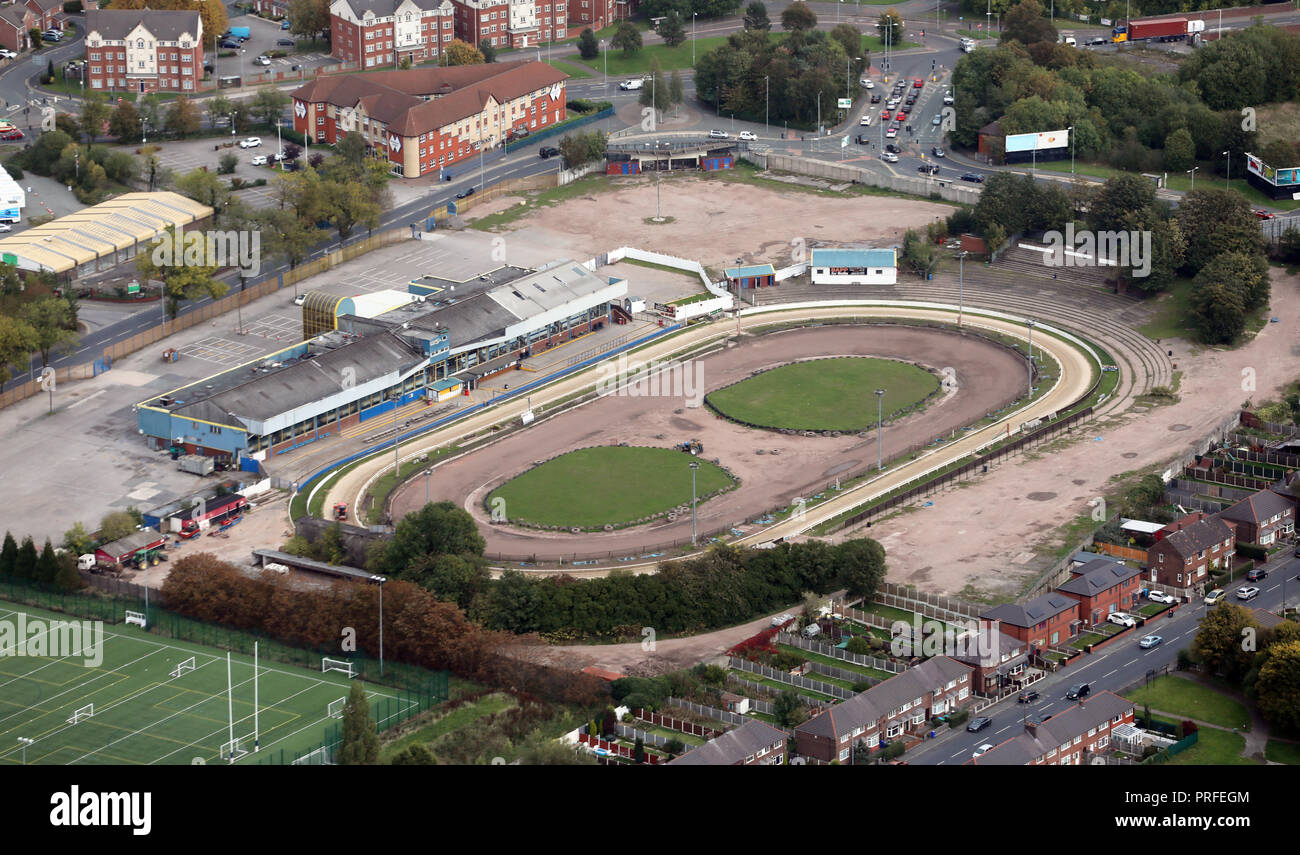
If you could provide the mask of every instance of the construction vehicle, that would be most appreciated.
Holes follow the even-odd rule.
[[[343,521],[348,519],[347,503],[336,503],[333,507],[334,520]]]
[[[693,439],[689,441],[681,443],[678,447],[680,451],[695,455],[703,454],[703,447],[701,443]]]

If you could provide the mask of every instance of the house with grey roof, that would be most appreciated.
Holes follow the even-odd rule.
[[[1206,586],[1210,571],[1229,566],[1235,553],[1236,538],[1233,527],[1217,516],[1204,516],[1173,531],[1163,530],[1162,537],[1147,549],[1147,580],[1185,596]]]
[[[1064,594],[1052,592],[1036,598],[1025,604],[1006,603],[980,613],[981,622],[998,621],[1002,631],[1028,644],[1032,652],[1065,643],[1078,634],[1081,622],[1079,618],[1078,601]]]
[[[1234,504],[1215,515],[1233,527],[1237,541],[1268,547],[1278,539],[1288,537],[1295,531],[1296,500],[1270,489],[1265,489]]]
[[[1026,721],[1023,732],[1006,740],[979,756],[967,761],[966,765],[988,766],[995,765],[1081,765],[1089,762],[1090,757],[1113,751],[1112,738],[1115,729],[1134,725],[1134,703],[1105,690],[1043,721],[1031,717]]]
[[[753,765],[781,765],[785,763],[787,733],[754,718],[704,744],[673,759],[666,765],[699,765],[722,766]]]
[[[795,729],[798,754],[806,760],[823,763],[849,763],[855,750],[874,750],[896,739],[917,740],[933,717],[956,711],[970,702],[973,696],[972,683],[973,668],[952,658],[943,656],[933,658],[878,684],[846,701],[826,709]]]
[[[1091,625],[1096,625],[1106,620],[1108,615],[1115,612],[1125,612],[1138,606],[1142,570],[1137,567],[1133,567],[1113,559],[1102,557],[1094,560],[1072,570],[1073,578],[1058,587],[1056,591],[1078,601],[1080,617]]]

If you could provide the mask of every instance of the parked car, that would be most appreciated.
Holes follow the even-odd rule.
[[[1162,636],[1156,635],[1148,635],[1139,640],[1139,645],[1141,649],[1150,649],[1160,644],[1163,640]]]
[[[255,166],[267,166],[269,161],[267,155],[258,155],[253,157],[252,156],[250,163]]]
[[[953,105],[955,102],[954,96],[950,92],[946,92],[943,98],[943,105]]]
[[[883,152],[881,155],[881,160],[885,162],[894,163],[899,162],[899,157],[897,153],[889,152]]]
[[[961,176],[961,180],[974,183],[984,183],[984,176],[977,173],[966,173]]]
[[[1257,218],[1264,220],[1275,219],[1275,214],[1266,210],[1260,209],[1255,209],[1253,212]]]
[[[286,19],[281,22],[280,30],[290,30],[290,20]]]
[[[1260,589],[1254,586],[1247,586],[1237,590],[1236,594],[1236,598],[1243,601],[1247,601],[1253,599],[1258,596]]]
[[[1079,683],[1071,686],[1067,691],[1065,696],[1067,700],[1080,700],[1087,697],[1090,693],[1090,685],[1087,683]]]
[[[296,296],[293,301],[294,305],[299,306],[303,305],[305,301],[307,295],[304,293]]]
[[[241,47],[241,43],[228,37],[220,42],[220,48],[224,49],[235,50],[239,49]]]
[[[456,194],[456,199],[464,199],[474,194],[475,188],[471,186],[460,192]]]
[[[41,34],[43,40],[57,42],[62,39],[63,35],[61,31],[51,29],[46,31]]]
[[[708,137],[712,139],[728,139],[729,135],[727,132],[719,129],[711,129],[709,132]]]
[[[12,59],[16,58],[17,54],[13,51],[6,49],[0,49],[0,58]]]
[[[1215,605],[1225,598],[1225,590],[1220,588],[1215,588],[1206,595],[1204,599],[1204,604],[1209,605]]]
[[[746,130],[747,131],[741,131],[738,135],[738,139],[745,141],[755,141],[758,139],[755,132]]]
[[[296,43],[291,39],[285,38],[277,39],[276,46],[294,47]]]
[[[1261,581],[1267,577],[1267,568],[1254,568],[1248,572],[1246,578],[1248,581],[1255,582]]]
[[[1136,620],[1132,616],[1122,612],[1115,612],[1108,615],[1107,620],[1112,623],[1126,627],[1132,627],[1136,626]]]
[[[1103,45],[1108,43],[1107,39],[1103,37],[1094,37],[1087,42],[1088,45]]]
[[[260,146],[262,143],[260,137],[250,137],[240,140],[239,145],[240,148],[248,148]]]
[[[967,731],[973,733],[979,732],[991,725],[992,721],[991,717],[980,716],[970,720],[967,727]]]
[[[1147,599],[1151,601],[1168,604],[1172,604],[1177,602],[1177,598],[1167,593],[1153,590],[1148,592]]]
[[[1030,703],[1039,699],[1040,693],[1036,690],[1027,690],[1019,693],[1017,700],[1020,703]]]
[[[272,159],[276,161],[282,161],[286,159],[286,154],[282,151],[275,153]]]
[[[986,743],[978,747],[973,753],[973,758],[978,758],[993,748],[995,746]]]
[[[934,145],[931,149],[931,155],[937,158],[942,158],[946,156],[945,152],[942,148]]]
[[[559,149],[555,147],[548,147],[544,146],[539,149],[539,158],[544,159],[559,155],[560,153]]]
[[[263,66],[267,66],[271,65],[271,60],[269,56],[265,55],[260,55],[254,60],[255,64]]]

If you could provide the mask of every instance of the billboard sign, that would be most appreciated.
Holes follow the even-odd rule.
[[[838,98],[838,109],[850,109],[852,106],[852,99],[848,98]]]
[[[1246,153],[1247,168],[1248,172],[1258,176],[1275,185],[1290,185],[1300,183],[1300,167],[1282,168],[1274,168],[1264,163],[1259,157]]]
[[[1034,151],[1050,149],[1057,149],[1069,146],[1069,130],[1064,130],[1046,132],[1012,135],[1008,135],[1005,139],[1005,153]]]

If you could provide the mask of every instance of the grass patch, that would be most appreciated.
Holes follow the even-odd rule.
[[[679,451],[663,448],[602,446],[566,453],[520,475],[493,491],[488,498],[489,507],[498,497],[504,500],[507,517],[540,525],[595,528],[608,524],[621,525],[691,502],[692,488],[687,462],[700,463],[696,476],[696,496],[703,497],[737,483],[724,469],[706,460],[684,455]]]
[[[1254,208],[1264,206],[1285,210],[1292,210],[1300,206],[1300,201],[1290,200],[1273,200],[1254,188],[1242,177],[1235,177],[1228,183],[1216,175],[1201,174],[1201,186],[1224,186],[1243,195]],[[1138,174],[1101,164],[1075,161],[1074,173],[1104,180],[1124,174]],[[1171,174],[1167,178],[1166,189],[1189,193],[1193,186],[1193,178],[1184,174]],[[1037,165],[1037,171],[1070,174],[1070,164],[1067,160],[1044,163],[1040,161]]]
[[[1151,339],[1180,338],[1194,340],[1195,332],[1190,323],[1190,298],[1193,287],[1192,279],[1178,278],[1170,290],[1158,298],[1155,316],[1147,323],[1137,328],[1139,332]]]
[[[464,704],[447,712],[432,710],[426,716],[428,722],[383,745],[380,754],[380,764],[391,762],[392,757],[414,744],[429,743],[446,734],[468,725],[480,718],[492,715],[515,706],[514,700],[507,695],[491,694],[471,703]]]
[[[556,69],[575,78],[590,78],[594,76],[590,69],[578,64],[556,60],[547,62],[551,66]]]
[[[609,180],[603,175],[590,175],[566,185],[529,194],[525,204],[517,204],[504,211],[473,220],[469,227],[484,231],[491,231],[517,220],[540,207],[552,207],[569,200],[620,188],[619,182]]]
[[[778,644],[778,650],[796,655],[806,660],[837,668],[862,674],[866,676],[886,678],[890,675],[882,671],[824,655],[804,650],[790,645]],[[809,674],[816,679],[825,679],[825,675],[815,674]],[[851,684],[845,688],[852,688]]]
[[[731,669],[728,673],[735,675],[739,678],[771,689],[778,694],[785,691],[794,691],[799,694],[807,696],[814,699],[834,702],[838,700],[810,689],[798,687],[768,679],[754,673]]]
[[[1266,745],[1265,756],[1267,760],[1290,765],[1300,765],[1300,744],[1287,742],[1276,739],[1269,739]]]
[[[1209,728],[1199,728],[1197,743],[1170,760],[1166,765],[1175,766],[1203,766],[1258,765],[1255,761],[1242,756],[1246,741],[1241,735]]]
[[[1250,729],[1250,716],[1242,703],[1190,680],[1175,676],[1166,676],[1158,679],[1149,686],[1143,687],[1128,693],[1126,697],[1139,705],[1148,705],[1155,709],[1229,728]],[[1202,739],[1205,734],[1202,728]]]
[[[850,358],[822,359],[781,366],[709,394],[705,401],[726,416],[748,424],[777,428],[854,431],[876,426],[877,400],[867,390],[886,388],[883,411],[890,416],[912,409],[939,389],[939,380],[928,371],[907,363],[881,359],[854,357]],[[848,394],[849,390],[858,390],[860,394]]]
[[[642,267],[680,275],[695,281],[695,275],[682,269],[656,263],[625,257],[620,263],[630,264]]]

